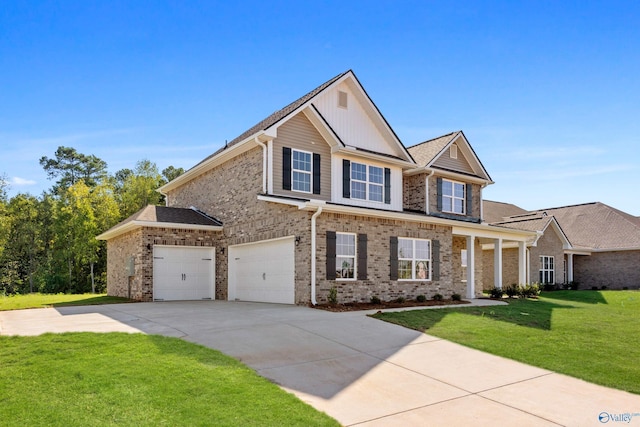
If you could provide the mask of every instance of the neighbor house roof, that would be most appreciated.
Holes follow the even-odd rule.
[[[222,222],[193,207],[189,208],[179,208],[148,205],[123,221],[95,238],[99,240],[107,240],[132,230],[142,227],[169,228],[178,228],[201,229],[205,230],[218,231],[222,230]]]
[[[565,232],[574,247],[587,249],[608,251],[630,249],[640,249],[640,223],[637,218],[600,202],[538,210],[555,217]]]

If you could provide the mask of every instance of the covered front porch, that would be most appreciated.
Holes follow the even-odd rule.
[[[475,226],[455,226],[452,231],[453,237],[458,243],[457,247],[460,251],[459,277],[466,285],[466,298],[474,298],[484,288],[502,288],[505,268],[504,263],[504,253],[506,249],[517,248],[517,256],[518,283],[524,284],[528,282],[527,277],[528,262],[527,251],[527,242],[536,236],[535,232],[515,230],[485,225]],[[488,244],[494,248],[491,274],[486,274],[483,267],[483,250]],[[489,278],[491,283],[486,283]]]

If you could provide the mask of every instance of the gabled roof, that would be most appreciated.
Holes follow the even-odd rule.
[[[486,223],[494,223],[503,221],[509,217],[528,213],[528,211],[513,204],[491,201],[487,200],[483,200],[483,218]]]
[[[442,169],[434,164],[448,149],[452,144],[456,143],[465,158],[474,171],[474,176],[493,184],[493,182],[489,174],[471,146],[463,132],[460,130],[432,139],[420,143],[408,148],[409,152],[413,157],[418,165],[426,169],[434,168]],[[456,173],[456,171],[448,171]]]
[[[119,235],[141,227],[170,228],[179,228],[198,229],[214,231],[218,231],[222,230],[222,222],[193,207],[189,208],[177,208],[152,205],[148,205],[132,215],[120,223],[96,237],[99,240],[108,240]]]
[[[520,230],[537,232],[539,236],[530,243],[535,244],[538,240],[547,230],[551,226],[556,232],[563,244],[563,249],[569,249],[571,244],[563,229],[554,216],[551,216],[545,213],[530,213],[526,214],[516,215],[498,222],[495,222],[490,225],[498,226]]]
[[[263,134],[268,134],[270,129],[274,129],[293,115],[309,107],[317,114],[321,116],[315,107],[311,102],[320,94],[331,87],[349,79],[353,82],[360,92],[361,98],[367,105],[368,110],[379,124],[388,131],[388,135],[395,143],[405,158],[394,158],[404,163],[405,167],[411,167],[414,163],[412,156],[397,136],[377,107],[373,102],[355,75],[352,70],[348,70],[327,81],[285,107],[273,113],[250,128],[206,158],[177,178],[161,187],[158,191],[164,193],[199,175],[212,167],[216,159],[229,158],[231,149],[239,146]],[[340,141],[340,138],[322,118],[329,131]],[[394,157],[379,153],[369,153],[375,154],[382,158],[386,157],[390,159]],[[362,153],[367,153],[366,149],[351,147]],[[341,140],[341,146],[345,145]]]
[[[640,250],[640,223],[637,218],[600,202],[545,209],[536,212],[544,212],[554,216],[562,227],[574,247],[589,249],[597,251],[607,251],[635,249]]]

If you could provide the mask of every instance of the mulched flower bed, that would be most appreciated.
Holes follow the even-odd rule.
[[[334,312],[342,312],[368,310],[378,310],[394,308],[433,306],[462,305],[470,303],[467,301],[456,301],[449,299],[442,300],[428,300],[424,302],[420,302],[413,300],[406,301],[401,303],[393,301],[377,303],[359,302],[354,302],[339,304],[326,304],[309,305],[313,308]]]

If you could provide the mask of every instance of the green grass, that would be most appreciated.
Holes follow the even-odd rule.
[[[640,291],[558,291],[545,293],[537,300],[510,300],[508,306],[452,308],[377,314],[373,317],[398,324],[477,349],[603,385],[640,394],[640,297]]]
[[[114,333],[107,334],[69,333],[65,334],[47,334],[35,337],[0,337],[0,424],[4,426],[234,426],[286,426],[338,425],[336,421],[312,408],[235,360],[216,351],[174,338],[149,335]]]
[[[32,294],[5,296],[0,296],[0,311],[34,308],[37,308],[75,305],[88,305],[109,304],[130,302],[132,301],[126,298],[108,296],[105,294],[46,294],[34,293]]]

